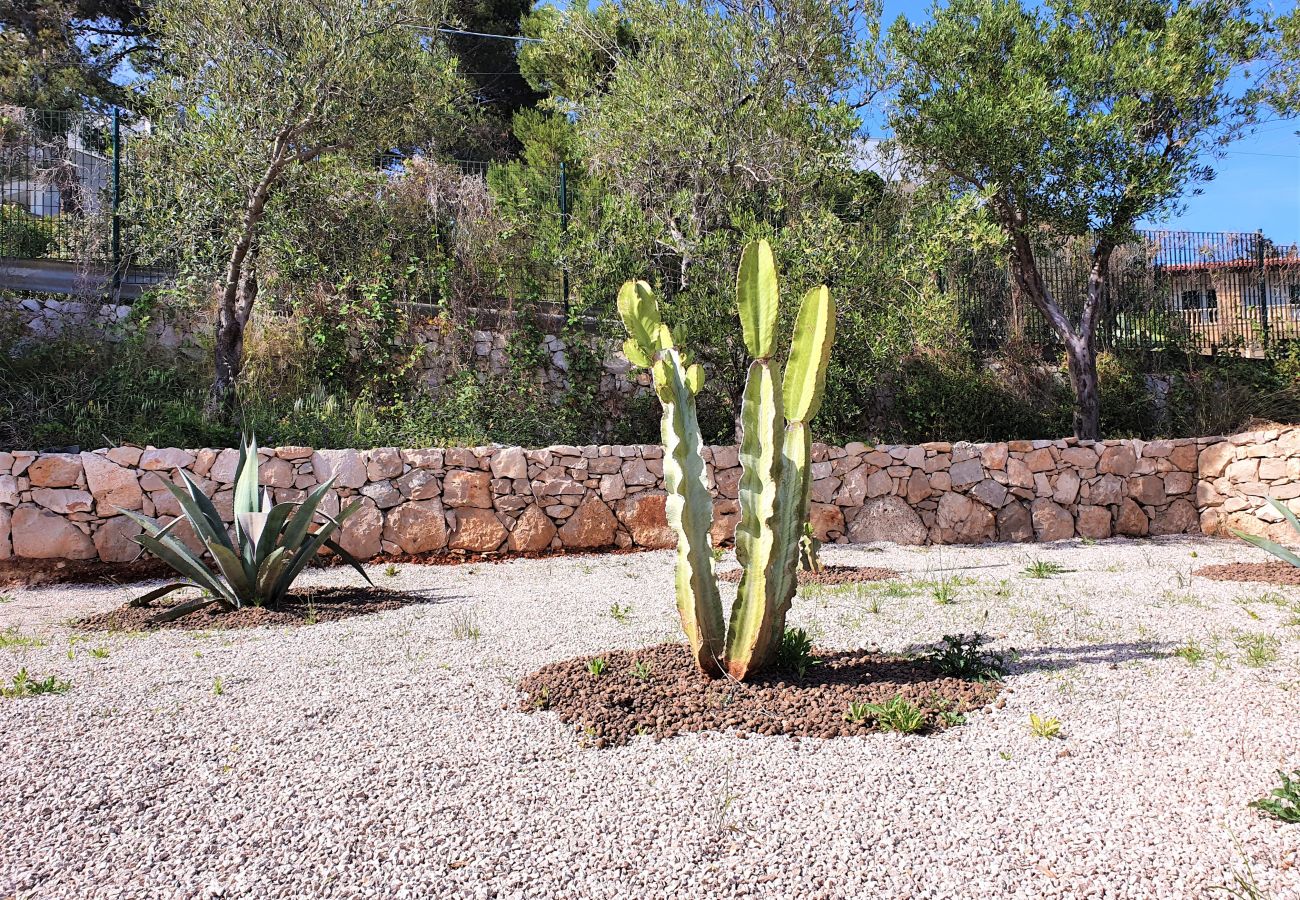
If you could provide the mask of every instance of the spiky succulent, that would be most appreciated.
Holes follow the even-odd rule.
[[[645,282],[626,282],[618,297],[618,310],[630,336],[623,347],[630,362],[650,369],[663,411],[661,423],[668,520],[678,534],[677,605],[696,662],[705,673],[744,679],[773,661],[785,630],[785,618],[796,590],[800,552],[806,523],[810,496],[811,442],[809,424],[820,406],[834,330],[834,306],[825,285],[807,292],[799,310],[784,373],[775,355],[778,318],[778,285],[772,250],[764,240],[744,247],[737,277],[737,300],[745,345],[752,358],[742,401],[739,500],[742,515],[736,531],[736,553],[743,572],[728,624],[724,619],[711,559],[712,500],[708,488],[695,400],[704,382],[704,371],[674,345],[674,334],[662,323],[653,291]]]
[[[332,550],[370,581],[369,577],[356,559],[330,537],[361,505],[356,500],[332,517],[319,508],[334,483],[332,477],[300,502],[271,503],[269,492],[259,489],[257,444],[253,438],[241,440],[233,499],[234,531],[233,540],[213,503],[188,473],[178,469],[184,488],[164,480],[164,486],[176,498],[183,514],[164,524],[137,512],[120,510],[144,529],[133,540],[170,566],[185,579],[158,588],[132,601],[141,606],[181,588],[201,588],[208,596],[171,608],[171,618],[213,603],[229,609],[251,606],[276,606],[282,601],[298,576],[323,547]],[[173,533],[180,522],[187,522],[207,552],[197,554]],[[204,563],[203,556],[210,556],[216,571]],[[323,521],[314,526],[317,516]]]
[[[1293,566],[1300,567],[1300,555],[1288,548],[1278,543],[1261,536],[1247,533],[1236,529],[1228,529],[1236,536],[1248,542]],[[1286,520],[1293,530],[1300,536],[1300,521],[1295,513],[1285,504],[1271,497],[1266,500],[1274,510]]]

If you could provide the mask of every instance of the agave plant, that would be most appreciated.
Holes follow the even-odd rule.
[[[256,440],[242,438],[233,499],[235,523],[233,540],[212,502],[188,473],[178,469],[185,488],[164,481],[184,513],[165,525],[149,517],[126,509],[120,511],[141,525],[144,531],[133,540],[177,571],[185,580],[169,583],[132,601],[140,607],[181,588],[200,588],[207,593],[202,598],[175,606],[158,619],[175,618],[214,603],[231,610],[249,606],[278,606],[298,576],[323,547],[332,550],[370,581],[361,564],[330,537],[361,505],[356,500],[333,518],[318,508],[334,482],[332,477],[301,502],[271,503],[269,492],[259,490]],[[187,521],[213,560],[215,571],[172,533],[180,521]],[[318,516],[325,521],[313,529],[313,520]]]
[[[1264,550],[1274,556],[1294,566],[1300,567],[1300,555],[1293,551],[1273,541],[1258,535],[1249,534],[1236,529],[1229,529],[1234,535]],[[1273,498],[1268,498],[1268,502],[1276,512],[1283,516],[1293,529],[1300,535],[1300,520],[1292,510],[1281,502]]]

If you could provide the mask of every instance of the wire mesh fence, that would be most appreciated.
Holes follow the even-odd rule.
[[[281,275],[343,286],[376,258],[383,259],[391,290],[404,302],[457,312],[490,328],[526,309],[546,323],[571,317],[566,235],[572,209],[594,200],[573,184],[561,164],[555,171],[523,171],[487,161],[461,160],[449,164],[396,156],[379,161],[372,187],[363,187],[360,196],[402,206],[402,215],[310,224],[298,239],[310,266]],[[1300,339],[1300,253],[1295,245],[1280,246],[1259,233],[1150,231],[1115,251],[1106,281],[1098,343],[1104,349],[1264,353],[1274,342]],[[140,266],[132,223],[121,219],[136,184],[131,145],[148,136],[148,122],[128,123],[113,114],[37,111],[0,106],[0,259],[50,261],[111,272],[114,289],[127,277],[147,284],[166,279],[171,269],[166,258],[150,255],[148,266]],[[1017,340],[1050,348],[1058,339],[1041,315],[1015,292],[1004,261],[991,255],[959,254],[941,273],[940,284],[953,298],[976,351],[994,352]],[[1087,246],[1066,244],[1043,252],[1039,262],[1047,283],[1066,311],[1076,316],[1087,291]],[[503,200],[529,214],[505,219],[497,208]]]

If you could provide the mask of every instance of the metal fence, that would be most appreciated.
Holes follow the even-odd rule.
[[[1097,340],[1100,348],[1151,351],[1180,349],[1199,353],[1228,352],[1260,356],[1277,342],[1300,339],[1300,248],[1276,244],[1261,233],[1147,231],[1115,252],[1105,286]],[[1039,346],[1056,346],[1058,339],[1041,315],[1013,290],[1005,262],[971,255],[955,262],[944,275],[976,348],[989,353],[1017,338]],[[1085,247],[1074,252],[1067,246],[1042,255],[1039,262],[1050,289],[1067,312],[1076,317],[1086,294],[1089,266]]]

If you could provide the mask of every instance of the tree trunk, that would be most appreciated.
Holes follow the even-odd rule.
[[[1069,375],[1075,398],[1075,406],[1072,419],[1074,435],[1081,440],[1100,440],[1100,401],[1095,349],[1091,334],[1079,334],[1065,339]]]

